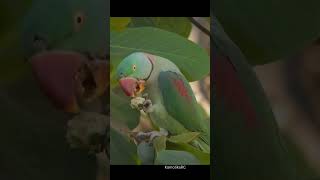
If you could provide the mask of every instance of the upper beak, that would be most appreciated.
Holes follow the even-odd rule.
[[[126,95],[131,97],[135,97],[142,92],[145,88],[145,81],[141,80],[138,80],[134,78],[130,77],[124,77],[119,80],[120,85],[122,89],[125,93]]]
[[[79,88],[79,85],[83,83],[80,78],[79,72],[83,68],[87,61],[87,57],[79,53],[62,51],[48,51],[34,55],[30,60],[35,77],[39,81],[40,87],[48,97],[56,106],[58,108],[68,112],[74,113],[79,112],[80,109],[77,100],[80,90],[78,89],[84,89],[83,87]],[[105,72],[105,76],[107,76],[107,67],[106,63],[102,65],[96,65],[99,67],[97,72],[93,73],[93,77],[92,78],[95,84],[95,87],[100,94],[102,90],[108,86],[107,78],[103,77],[98,77],[98,75],[101,76],[101,72]]]

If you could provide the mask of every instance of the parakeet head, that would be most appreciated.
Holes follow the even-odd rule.
[[[107,42],[108,27],[106,6],[108,1],[104,0],[96,0],[92,1],[84,0],[34,0],[32,6],[24,20],[22,31],[22,43],[24,51],[24,56],[31,65],[35,76],[43,90],[52,101],[60,108],[68,112],[74,112],[78,111],[78,96],[83,100],[87,100],[96,95],[98,90],[100,94],[108,83],[108,70],[107,55],[108,51]]]
[[[23,44],[27,58],[38,52],[45,50],[59,49],[75,51],[88,54],[93,57],[105,57],[107,52],[107,37],[108,31],[107,27],[108,25],[107,18],[108,14],[105,9],[107,2],[106,0],[96,0],[92,1],[84,0],[34,0],[32,7],[29,11],[24,20],[23,29]]]
[[[117,70],[117,75],[121,87],[127,96],[129,96],[133,97],[139,94],[144,91],[146,81],[148,80],[153,70],[153,64],[151,55],[144,53],[140,52],[136,52],[131,54],[122,60],[122,62],[118,65]]]

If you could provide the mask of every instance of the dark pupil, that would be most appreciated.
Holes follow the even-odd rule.
[[[77,17],[77,23],[81,23],[82,22],[82,18],[81,17]]]

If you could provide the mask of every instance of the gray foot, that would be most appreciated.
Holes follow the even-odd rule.
[[[153,142],[153,141],[156,137],[163,136],[168,136],[168,131],[162,128],[160,128],[160,131],[143,132],[138,132],[134,138],[135,138],[135,139],[138,143],[138,144],[143,141],[148,142]]]

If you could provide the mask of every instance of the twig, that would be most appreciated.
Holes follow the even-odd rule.
[[[194,25],[200,30],[207,35],[212,39],[213,39],[211,35],[210,31],[203,26],[192,17],[188,17],[189,21]]]

